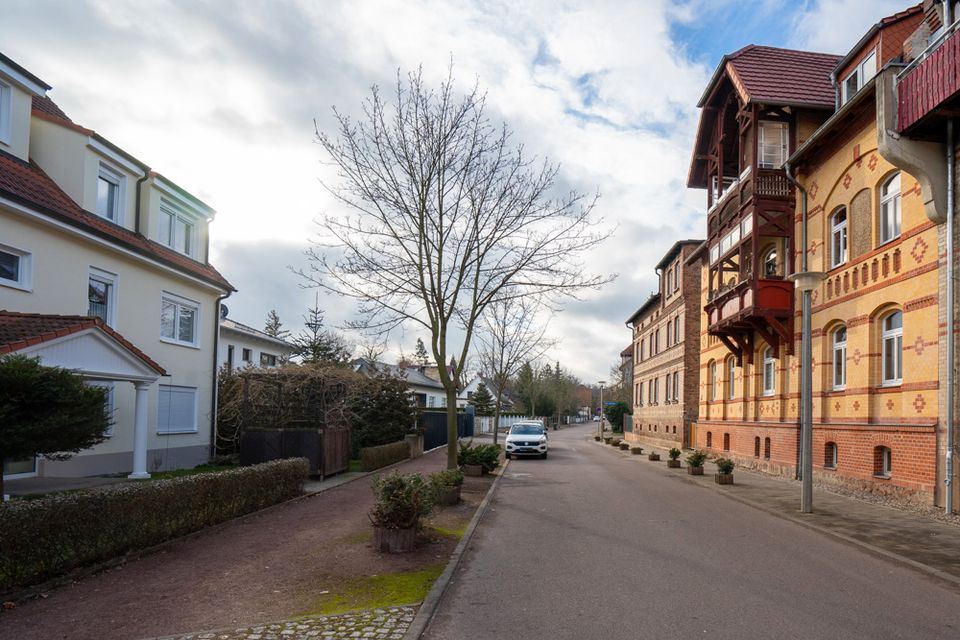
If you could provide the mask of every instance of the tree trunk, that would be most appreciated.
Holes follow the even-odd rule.
[[[499,422],[501,411],[501,397],[499,392],[496,399],[496,405],[494,410],[493,431],[493,444],[497,445],[498,441]]]
[[[457,407],[456,398],[456,391],[455,382],[453,388],[446,388],[447,410],[447,431],[448,435],[447,456],[447,469],[454,469],[458,467],[457,455],[458,451]]]
[[[4,502],[3,501],[4,495],[4,484],[2,464],[3,460],[2,456],[0,456],[0,503]]]

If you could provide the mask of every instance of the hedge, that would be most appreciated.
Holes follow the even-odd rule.
[[[360,457],[363,471],[372,471],[406,459],[410,457],[409,446],[405,440],[388,444],[360,449]]]
[[[301,494],[308,470],[305,458],[274,461],[227,471],[205,473],[164,480],[129,482],[105,488],[58,494],[35,500],[16,500],[0,505],[0,593],[40,583],[82,566],[105,561],[132,551],[146,548],[191,532],[273,505]]]

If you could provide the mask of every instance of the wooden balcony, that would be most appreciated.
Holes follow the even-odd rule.
[[[744,172],[727,190],[710,209],[708,213],[708,240],[712,240],[715,235],[722,235],[726,229],[739,222],[742,216],[757,210],[761,213],[760,222],[763,223],[767,210],[776,215],[786,211],[792,213],[793,203],[793,187],[782,169],[755,169]]]
[[[946,34],[936,41],[902,72],[897,83],[898,122],[897,127],[899,133],[908,132],[921,124],[931,113],[948,105],[960,91],[960,30]]]
[[[720,333],[729,328],[742,325],[754,316],[765,317],[770,316],[788,318],[792,309],[793,283],[780,279],[743,280],[736,285],[715,293],[705,307],[708,318],[708,330],[712,333]]]

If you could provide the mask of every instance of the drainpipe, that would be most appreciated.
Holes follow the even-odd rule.
[[[812,338],[811,334],[812,312],[812,291],[822,280],[825,274],[817,272],[809,272],[807,252],[808,240],[808,211],[807,192],[794,176],[788,161],[784,166],[785,174],[800,192],[802,220],[801,233],[801,271],[787,276],[802,294],[801,388],[800,398],[801,412],[801,459],[800,472],[802,485],[801,494],[801,513],[813,513],[812,461],[813,451],[812,426]]]
[[[146,169],[143,176],[138,179],[136,183],[135,194],[135,233],[141,233],[140,227],[141,213],[141,192],[143,183],[148,179],[150,170]],[[148,234],[142,234],[145,236]]]
[[[218,352],[220,317],[220,308],[222,301],[229,297],[233,292],[230,291],[218,297],[214,310],[215,314],[213,349],[213,366],[211,402],[210,460],[212,461],[215,451],[217,432],[218,384]]]
[[[946,222],[947,244],[946,248],[947,258],[946,274],[947,286],[946,297],[947,319],[946,327],[947,341],[947,359],[946,386],[948,391],[946,413],[947,435],[945,462],[945,492],[944,509],[947,514],[953,514],[953,491],[955,432],[955,406],[954,402],[955,386],[955,371],[954,298],[955,276],[954,239],[955,179],[955,159],[954,118],[947,119],[946,142]],[[952,8],[953,0],[943,2],[944,14],[943,25],[948,28],[953,22]]]

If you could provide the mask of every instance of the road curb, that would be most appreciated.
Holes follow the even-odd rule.
[[[421,604],[416,616],[404,635],[404,640],[419,640],[427,630],[450,583],[482,518],[485,513],[492,498],[509,465],[510,460],[506,460],[499,474],[490,487],[486,495],[474,515],[447,565]]]

